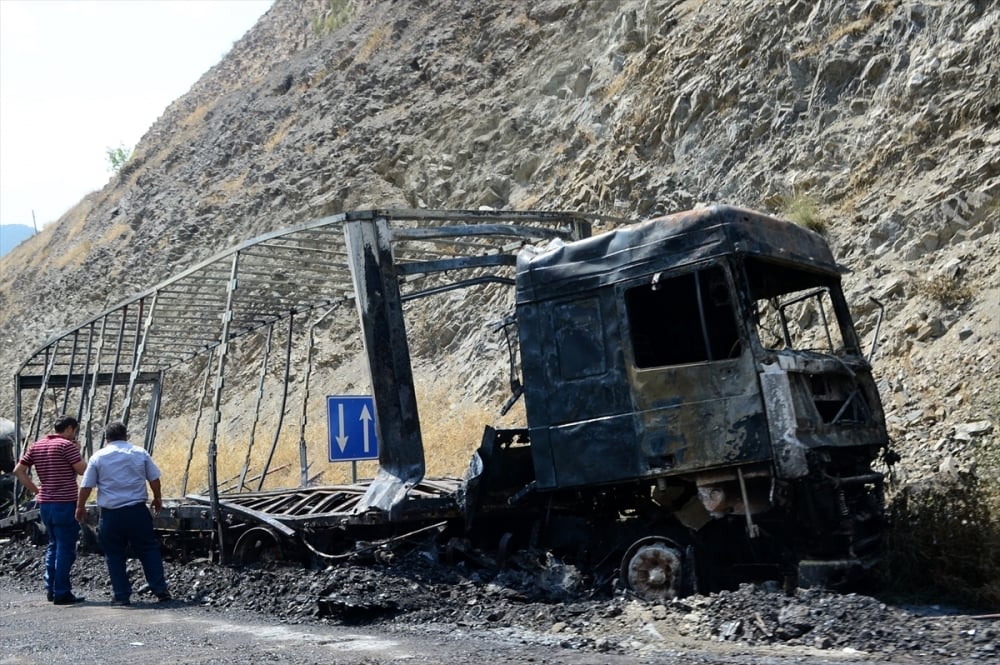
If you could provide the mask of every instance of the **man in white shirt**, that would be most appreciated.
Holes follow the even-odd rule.
[[[113,591],[112,605],[126,606],[131,604],[132,586],[126,570],[127,549],[130,544],[132,551],[140,561],[150,591],[163,603],[171,598],[166,583],[159,543],[155,536],[151,512],[157,515],[162,508],[160,470],[145,450],[128,442],[126,425],[116,420],[105,427],[106,443],[89,461],[80,484],[76,507],[76,519],[82,523],[86,517],[86,503],[93,489],[97,488],[97,503],[100,509],[98,540],[104,552]],[[153,493],[153,500],[147,509],[147,482]]]

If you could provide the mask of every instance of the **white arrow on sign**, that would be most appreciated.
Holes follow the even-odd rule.
[[[363,422],[363,449],[366,454],[370,452],[369,433],[369,423],[372,418],[366,404],[364,404],[360,418]]]
[[[345,434],[344,409],[344,403],[338,404],[339,426],[339,434],[336,438],[336,440],[342,454],[343,454],[347,446],[348,438]],[[366,434],[366,447],[367,445],[367,432]]]

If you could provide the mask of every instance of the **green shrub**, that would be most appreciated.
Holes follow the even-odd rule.
[[[330,33],[336,30],[346,23],[353,17],[354,11],[353,1],[349,0],[328,0],[326,9],[321,16],[316,17],[313,21],[313,31],[318,36]]]
[[[133,151],[121,144],[116,148],[107,147],[106,151],[107,159],[110,171],[117,175],[128,161]]]

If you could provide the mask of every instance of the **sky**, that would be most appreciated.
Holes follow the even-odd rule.
[[[201,76],[214,66],[272,5],[274,0],[0,0],[0,224],[44,225],[53,222],[91,192],[102,188],[112,176],[107,155],[108,148],[133,148],[171,102],[183,95]]]

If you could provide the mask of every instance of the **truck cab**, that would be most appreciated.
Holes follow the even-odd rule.
[[[611,550],[627,541],[660,543],[654,550],[627,548],[621,575],[649,573],[670,549],[668,567],[679,566],[701,549],[703,580],[715,577],[712,569],[756,569],[768,564],[804,578],[857,567],[873,557],[880,529],[882,478],[871,466],[888,442],[880,400],[841,287],[841,269],[821,236],[798,225],[734,207],[714,206],[646,221],[537,252],[521,252],[517,264],[516,313],[531,465],[530,493],[548,497],[549,514],[572,515],[580,502],[600,506],[602,496],[615,496],[607,511],[586,508],[594,534],[613,534]],[[655,584],[646,591],[676,594],[680,588],[657,589]],[[669,579],[682,571],[661,571]]]

